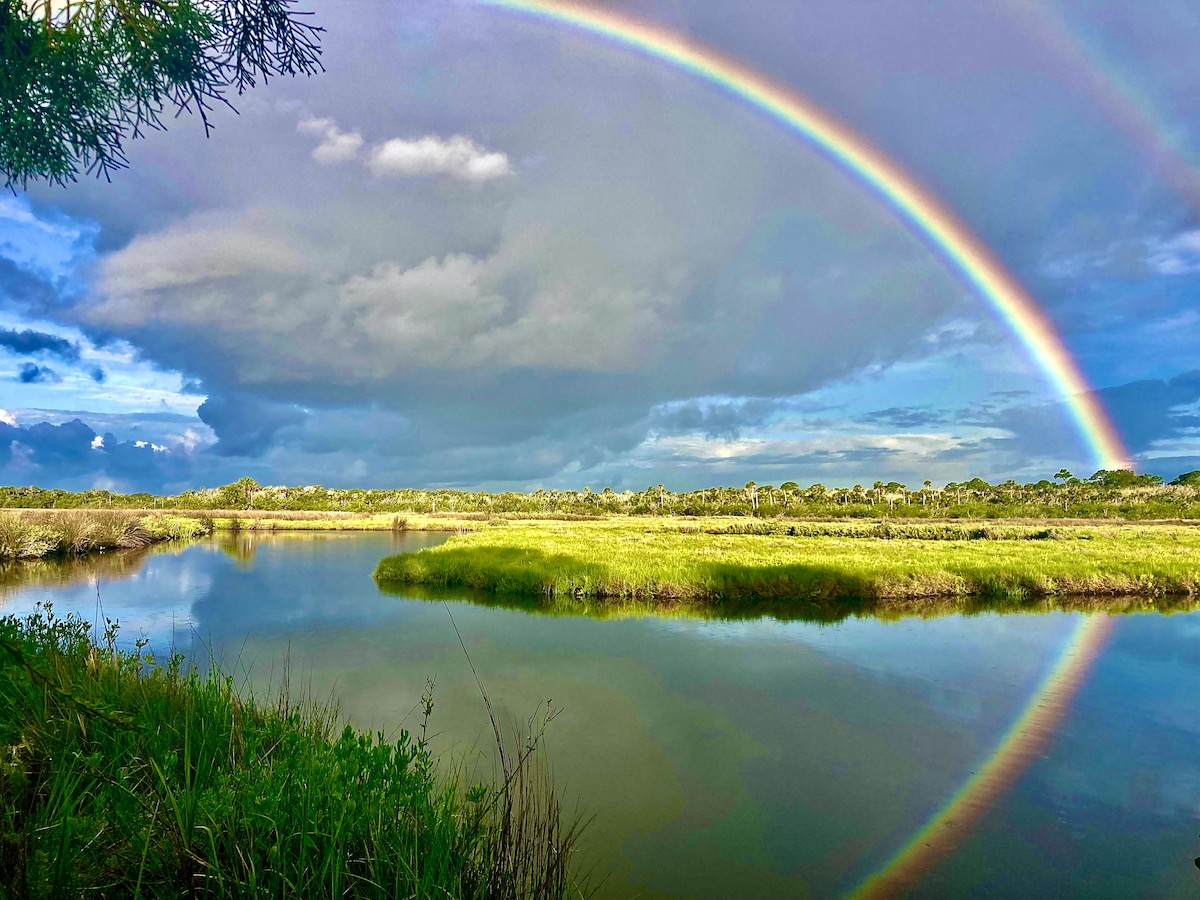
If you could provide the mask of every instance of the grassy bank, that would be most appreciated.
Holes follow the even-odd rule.
[[[372,514],[329,512],[257,512],[233,510],[216,510],[211,513],[198,514],[210,519],[216,529],[234,531],[419,531],[445,531],[454,532],[471,530],[480,527],[482,518],[486,523],[486,517],[457,516],[450,514],[426,515]]]
[[[983,531],[961,526],[883,523],[809,523],[794,535],[719,533],[720,520],[677,522],[675,527],[648,528],[633,520],[513,525],[455,537],[442,546],[385,558],[374,573],[380,584],[421,584],[581,600],[716,603],[763,601],[824,609],[851,601],[896,606],[941,598],[1028,598],[1050,596],[1195,595],[1200,588],[1200,529],[1162,526],[995,526]]]
[[[139,652],[124,654],[90,641],[86,622],[39,616],[0,619],[0,882],[9,897],[121,896],[428,897],[562,897],[574,895],[567,867],[574,832],[563,826],[553,792],[524,763],[509,766],[498,783],[464,788],[438,776],[437,763],[421,741],[403,732],[395,742],[338,728],[332,710],[293,704],[285,691],[271,704],[240,697],[229,678],[184,672],[177,657],[162,665]]]
[[[157,513],[141,513],[118,510],[65,510],[59,511],[15,510],[0,512],[0,561],[36,559],[54,555],[71,556],[120,549],[135,549],[166,540],[200,537],[212,531],[212,521],[205,518]]]

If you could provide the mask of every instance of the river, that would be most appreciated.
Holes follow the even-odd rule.
[[[1196,897],[1200,884],[1194,862],[1200,847],[1200,612],[1093,617],[1057,613],[848,620],[833,625],[746,615],[740,618],[550,616],[518,603],[483,603],[458,595],[408,597],[380,593],[370,575],[382,555],[439,542],[441,535],[366,533],[243,536],[70,563],[11,567],[0,575],[0,614],[23,614],[51,602],[56,613],[119,619],[125,642],[144,634],[160,655],[174,647],[202,661],[213,655],[262,692],[289,667],[292,684],[336,699],[354,725],[391,732],[420,727],[419,699],[433,681],[432,743],[450,764],[490,774],[491,725],[455,627],[503,721],[524,722],[549,701],[557,713],[544,738],[550,766],[570,808],[595,816],[581,842],[579,867],[605,875],[598,897],[826,897],[904,891],[911,897]]]

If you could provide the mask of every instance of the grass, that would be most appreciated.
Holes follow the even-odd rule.
[[[563,603],[630,602],[653,605],[763,603],[830,612],[853,604],[900,608],[949,599],[981,599],[1017,603],[1041,597],[1195,596],[1200,589],[1200,530],[1188,527],[1148,526],[1048,526],[1028,524],[974,526],[951,523],[794,523],[778,534],[721,533],[726,524],[740,530],[745,524],[712,519],[639,521],[616,519],[599,522],[513,524],[456,537],[441,546],[385,558],[374,573],[380,585],[416,584],[538,596]]]
[[[181,656],[160,664],[139,647],[129,654],[115,650],[113,628],[98,645],[79,618],[57,619],[47,610],[25,618],[0,618],[0,884],[6,897],[114,896],[436,898],[510,897],[555,898],[577,895],[568,867],[575,830],[562,822],[557,800],[543,772],[529,763],[537,735],[508,760],[498,781],[465,787],[443,778],[422,737],[402,732],[395,741],[338,727],[334,709],[291,701],[286,685],[271,703],[244,696],[214,668],[204,675],[183,670]]]
[[[157,513],[142,513],[119,510],[68,510],[56,511],[22,510],[0,512],[0,561],[26,560],[58,555],[73,556],[118,549],[138,549],[160,541],[199,537],[212,532],[212,522],[207,518]]]
[[[473,518],[469,515],[437,514],[401,514],[391,513],[368,514],[349,512],[293,511],[214,510],[206,513],[183,513],[179,514],[210,517],[216,530],[243,531],[391,531],[448,531],[455,532],[475,529],[486,523],[486,517]]]

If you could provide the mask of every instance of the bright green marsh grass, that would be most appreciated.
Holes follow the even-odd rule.
[[[381,585],[420,584],[563,598],[706,603],[769,601],[821,607],[850,602],[887,605],[948,598],[1022,599],[1047,596],[1194,595],[1200,587],[1200,530],[1186,527],[993,525],[862,523],[771,523],[769,534],[719,533],[745,527],[737,521],[706,519],[647,523],[617,519],[600,522],[510,524],[456,537],[441,546],[383,559],[374,574]]]
[[[293,703],[284,689],[270,704],[243,697],[219,672],[184,671],[179,656],[162,665],[139,651],[127,654],[113,650],[112,633],[97,647],[84,621],[41,613],[24,619],[0,618],[0,895],[13,898],[56,898],[81,896],[160,897],[437,898],[581,896],[567,871],[575,828],[563,825],[553,791],[524,755],[496,782],[466,788],[442,772],[421,739],[402,732],[395,740],[339,728],[332,709]]]

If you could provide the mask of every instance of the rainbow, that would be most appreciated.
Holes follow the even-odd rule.
[[[1115,428],[1046,313],[958,216],[878,149],[803,96],[715,50],[659,26],[608,10],[568,0],[481,0],[486,4],[580,29],[675,66],[721,88],[783,124],[884,200],[905,224],[992,306],[1067,404],[1079,434],[1100,468],[1131,468],[1130,457]],[[1106,617],[1083,617],[1058,659],[985,763],[920,830],[917,834],[855,892],[856,899],[887,897],[904,892],[955,848],[958,839],[1043,748],[1100,652],[1112,625]]]
[[[674,66],[719,87],[770,116],[801,137],[886,202],[900,219],[995,310],[1068,406],[1073,424],[1100,469],[1132,468],[1130,456],[1109,417],[1046,313],[972,231],[946,206],[877,148],[805,97],[713,49],[663,28],[610,10],[568,0],[480,0],[484,4],[580,29]]]
[[[1101,651],[1112,627],[1112,620],[1106,616],[1093,615],[1082,618],[1053,667],[1045,676],[1030,700],[998,743],[991,756],[950,799],[878,872],[865,880],[850,896],[855,900],[881,900],[902,895],[913,887],[944,858],[955,850],[968,830],[1008,785],[1012,783],[1045,746]]]
[[[1188,154],[1172,136],[1172,129],[1155,109],[1154,104],[1112,65],[1105,60],[1103,53],[1076,36],[1068,24],[1050,3],[1031,3],[1026,0],[1009,0],[999,9],[1063,63],[1067,76],[1099,106],[1151,162],[1156,172],[1184,198],[1192,210],[1200,213],[1200,173],[1188,159]]]

